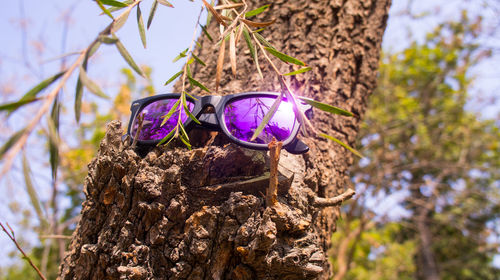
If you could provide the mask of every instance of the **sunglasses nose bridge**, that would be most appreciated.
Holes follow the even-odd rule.
[[[206,128],[215,129],[219,127],[219,123],[215,114],[206,113],[199,116],[199,120]],[[200,99],[201,103],[201,107],[204,109],[208,106],[212,106],[216,111],[222,99],[222,96],[204,96]]]
[[[222,99],[222,96],[216,96],[208,95],[210,96],[205,96],[201,97],[201,99],[202,107],[206,107],[207,105],[211,105],[215,108],[217,108],[219,104]]]

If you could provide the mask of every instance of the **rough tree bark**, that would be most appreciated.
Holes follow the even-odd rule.
[[[338,207],[317,207],[317,197],[336,197],[350,185],[347,170],[352,161],[352,154],[339,146],[324,139],[302,138],[312,150],[300,157],[281,151],[278,207],[266,207],[263,195],[269,180],[269,157],[265,152],[249,150],[233,145],[214,145],[188,150],[182,147],[157,148],[142,158],[119,140],[122,133],[119,122],[108,124],[108,130],[95,159],[90,163],[85,185],[86,200],[83,205],[81,218],[66,256],[60,268],[60,279],[327,279],[331,273],[327,253],[338,213]],[[376,85],[376,74],[382,37],[391,0],[273,1],[269,12],[258,16],[260,20],[278,19],[263,34],[280,50],[307,62],[314,70],[290,80],[296,93],[347,109],[355,114],[354,118],[335,116],[316,111],[312,124],[319,130],[353,145],[360,120],[363,115],[368,97]],[[240,42],[239,51],[247,54],[238,56],[238,75],[232,78],[229,62],[224,68],[221,94],[251,91],[279,91],[279,82],[267,64],[261,58],[264,80],[260,80],[244,43]],[[210,65],[193,69],[194,76],[214,89],[217,52],[212,42],[203,37],[199,42],[203,48],[194,51]],[[248,1],[252,10],[270,1]],[[279,63],[282,73],[290,72],[291,66]],[[211,34],[217,34],[215,25],[210,25]],[[219,135],[215,143],[224,143],[223,137]]]

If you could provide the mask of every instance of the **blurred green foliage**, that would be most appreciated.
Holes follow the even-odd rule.
[[[333,263],[337,274],[334,279],[424,279],[434,265],[439,279],[500,279],[500,270],[492,265],[493,256],[499,252],[499,245],[494,242],[499,235],[500,195],[500,130],[494,120],[482,119],[477,114],[466,110],[472,81],[470,69],[491,53],[474,43],[481,30],[481,19],[470,20],[464,12],[460,21],[443,23],[430,33],[422,44],[414,43],[402,52],[384,55],[380,66],[379,85],[373,96],[360,133],[363,153],[368,159],[358,163],[352,172],[359,196],[346,206],[337,232],[333,236]]]

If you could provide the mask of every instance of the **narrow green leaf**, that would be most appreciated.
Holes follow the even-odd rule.
[[[110,17],[110,18],[114,20],[114,18],[108,9],[106,9],[100,0],[95,0],[98,5],[103,12],[105,14]]]
[[[5,143],[0,149],[0,161],[3,157],[8,151],[20,138],[23,134],[26,128],[23,128],[12,135]]]
[[[75,117],[77,124],[79,123],[81,115],[81,111],[83,92],[83,84],[80,78],[78,76],[78,78],[75,90],[75,102],[74,107],[75,113]],[[86,71],[87,71],[87,61],[88,63],[87,57],[86,57],[83,62],[81,67]]]
[[[335,114],[346,116],[352,116],[354,115],[350,112],[343,109],[319,102],[309,98],[301,97],[297,97],[300,99],[304,102],[310,105],[323,111]]]
[[[80,73],[79,78],[84,86],[91,92],[100,97],[108,99],[110,98],[102,91],[98,85],[89,78],[84,68],[80,65]]]
[[[121,41],[118,40],[115,45],[122,56],[132,69],[137,73],[143,77],[147,77],[139,67],[134,61],[129,53],[121,42]]]
[[[261,35],[258,33],[256,33],[254,32],[255,37],[265,46],[270,48],[275,49],[275,47],[270,43]]]
[[[203,32],[212,43],[213,41],[213,39],[206,28],[206,27],[200,24],[199,24],[202,29]],[[211,15],[210,12],[209,15]]]
[[[180,137],[179,137],[182,142],[187,146],[190,151],[191,149],[191,144],[189,143],[189,139],[187,134],[182,124],[179,125],[180,131]]]
[[[295,71],[294,71],[283,75],[286,76],[290,76],[299,74],[312,70],[312,67],[306,67],[299,69]]]
[[[189,141],[189,138],[187,134],[183,125],[181,124],[179,124],[180,135],[182,139],[183,138],[187,141]]]
[[[129,6],[126,4],[118,1],[112,0],[99,0],[102,4],[115,7],[121,7],[121,8]]]
[[[56,181],[57,175],[57,170],[59,162],[59,148],[58,150],[59,144],[59,124],[60,104],[58,98],[56,97],[53,104],[50,116],[48,119],[49,135],[48,139],[49,145],[49,161],[51,166],[52,174],[52,179]]]
[[[55,130],[58,131],[59,131],[60,121],[60,115],[61,105],[59,99],[59,97],[57,96],[54,101],[52,107],[50,115],[50,119],[51,119],[54,125]]]
[[[144,24],[142,16],[142,13],[139,5],[137,5],[137,21],[140,37],[143,44],[144,48],[146,48],[146,37]]]
[[[188,62],[186,66],[186,74],[188,78],[192,77],[192,76],[189,64],[191,63]]]
[[[147,25],[147,29],[149,29],[155,14],[157,9],[158,4],[157,0],[154,0],[151,8],[150,11],[148,18]]]
[[[181,133],[180,137],[179,137],[181,141],[185,144],[188,149],[191,150],[192,148],[191,144],[190,144],[188,139],[186,139],[182,133]],[[182,129],[182,126],[181,127]]]
[[[82,98],[83,94],[83,85],[80,78],[78,78],[75,91],[75,104],[74,102],[75,117],[77,124],[79,123],[81,115]]]
[[[196,86],[203,90],[207,92],[210,92],[210,90],[205,86],[198,81],[193,78],[189,76],[188,75],[189,82],[194,86]]]
[[[201,124],[197,118],[192,114],[187,105],[186,96],[187,93],[185,91],[181,96],[183,107],[187,115],[196,123],[201,125]]]
[[[339,144],[350,151],[351,152],[357,156],[361,158],[364,158],[361,153],[360,153],[356,150],[352,148],[348,145],[346,144],[334,137],[323,133],[319,133],[320,136],[333,141]]]
[[[22,99],[14,102],[8,103],[0,104],[0,111],[4,111],[4,110],[12,112],[22,106],[33,102],[39,100],[38,98],[28,98],[26,99]]]
[[[262,120],[252,136],[250,141],[254,141],[261,133],[270,120],[278,109],[282,99],[282,94],[280,94]]]
[[[180,59],[187,56],[187,54],[186,54],[189,48],[186,48],[186,49],[179,54],[179,55],[174,58],[173,62],[177,62]]]
[[[197,56],[192,53],[191,52],[192,57],[200,64],[203,66],[206,66],[206,63]]]
[[[48,223],[43,213],[40,200],[39,199],[31,178],[31,170],[29,166],[29,163],[24,152],[23,151],[22,158],[22,166],[25,183],[28,195],[29,195],[30,200],[31,204],[35,210],[36,213],[42,227],[44,230],[48,225]]]
[[[44,80],[31,89],[26,93],[23,96],[20,100],[11,103],[7,103],[0,105],[1,109],[0,110],[7,110],[9,115],[22,106],[30,103],[37,100],[36,95],[46,88],[59,79],[63,75],[65,74],[65,70],[55,75]]]
[[[20,100],[31,99],[37,96],[36,95],[49,86],[57,80],[63,75],[64,75],[65,71],[58,73],[55,75],[44,80],[34,87],[27,92]]]
[[[251,17],[259,14],[265,11],[270,5],[271,4],[267,4],[267,5],[262,6],[254,10],[248,11],[250,12],[245,13],[245,17]]]
[[[163,126],[170,118],[174,113],[178,107],[180,103],[181,99],[179,98],[174,104],[167,114],[164,117],[163,115],[163,120],[160,126]]]
[[[169,2],[165,0],[157,0],[159,3],[165,6],[172,8],[174,8],[174,6]]]
[[[243,30],[243,34],[246,42],[251,54],[252,58],[255,56],[255,49],[251,41],[251,38],[249,33],[246,27]]]
[[[111,12],[113,12],[123,9],[124,7],[120,7],[112,6],[107,9]],[[131,4],[135,2],[135,0],[126,0],[121,3],[123,3],[127,6],[124,6],[126,7]]]
[[[246,27],[244,27],[243,30],[243,35],[250,51],[251,56],[255,63],[259,74],[262,79],[263,77],[259,66],[257,53],[255,48],[251,40],[250,34],[249,33]]]
[[[173,138],[174,134],[176,130],[177,129],[173,129],[156,145],[159,146],[166,142],[167,140],[167,146]]]
[[[101,34],[98,38],[98,41],[105,44],[110,45],[111,45],[115,44],[118,40],[118,38],[114,38],[102,35]]]
[[[171,78],[166,81],[164,85],[167,85],[173,81],[183,73],[183,70],[180,71],[174,74]]]
[[[84,62],[88,61],[89,58],[92,57],[99,48],[101,44],[101,42],[99,41],[94,41],[89,48],[89,51],[88,51],[84,60],[86,61]]]
[[[196,98],[192,95],[185,91],[184,93],[191,98],[195,100],[199,100]]]
[[[269,53],[283,61],[283,62],[296,64],[297,65],[304,66],[307,65],[303,62],[297,59],[280,52],[272,48],[268,47],[264,47]]]
[[[116,33],[119,29],[123,27],[127,20],[130,12],[130,10],[128,10],[117,17],[114,21],[111,28],[111,33]]]

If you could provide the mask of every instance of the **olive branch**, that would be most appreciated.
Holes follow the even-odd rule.
[[[217,60],[215,81],[216,85],[215,93],[219,89],[226,49],[226,41],[229,41],[229,57],[232,74],[236,75],[237,70],[236,57],[236,47],[241,37],[243,36],[260,77],[263,80],[263,76],[259,63],[258,49],[261,52],[277,76],[281,87],[281,93],[264,117],[252,136],[252,142],[261,133],[278,109],[284,96],[291,101],[296,116],[303,129],[305,135],[308,129],[314,134],[336,142],[358,156],[363,157],[360,153],[335,137],[322,133],[317,132],[304,113],[298,109],[298,99],[322,111],[345,116],[353,116],[353,114],[345,110],[307,98],[297,97],[291,89],[285,77],[301,74],[313,70],[304,62],[279,51],[258,32],[275,23],[276,19],[265,22],[258,22],[247,19],[255,16],[267,10],[271,4],[265,5],[247,12],[248,6],[245,0],[241,2],[222,0],[220,5],[214,6],[206,1],[202,1],[210,15],[205,26],[201,25],[198,18],[198,24],[202,29],[204,34],[211,42],[215,41],[206,28],[211,18],[215,19],[219,24],[221,34],[215,44],[219,46],[219,55]],[[179,100],[164,117],[162,125],[171,117],[175,110],[178,114],[178,121],[175,128],[161,140],[160,144],[169,143],[179,135],[182,142],[189,148],[191,147],[187,135],[182,127],[181,117],[182,109],[194,121],[199,124],[198,120],[189,112],[185,100],[185,79],[187,75],[190,84],[210,93],[208,88],[191,76],[189,65],[196,62],[206,67],[204,62],[193,53],[194,35],[190,47],[186,49],[175,58],[174,62],[186,56],[187,60],[182,70],[174,74],[165,84],[169,84],[182,74],[182,90],[180,99],[183,106],[179,106]],[[269,54],[288,64],[302,66],[297,70],[283,74],[276,66],[270,57]]]
[[[91,79],[87,73],[89,60],[103,44],[116,46],[117,50],[131,68],[142,77],[149,79],[136,63],[116,34],[128,19],[131,11],[136,7],[136,16],[141,42],[146,47],[146,29],[150,27],[159,4],[170,8],[174,7],[168,0],[154,0],[145,26],[140,5],[144,0],[128,0],[124,1],[108,0],[93,0],[101,9],[103,15],[110,17],[111,21],[86,48],[78,52],[73,52],[62,56],[79,55],[72,64],[60,72],[44,80],[32,88],[17,101],[0,104],[0,111],[10,115],[23,106],[40,101],[44,101],[33,119],[23,128],[12,134],[0,150],[0,159],[5,160],[0,175],[0,179],[9,171],[15,158],[26,144],[28,138],[46,114],[49,128],[47,133],[51,155],[50,159],[53,180],[56,176],[59,132],[58,109],[61,105],[57,96],[77,68],[79,72],[75,90],[74,110],[76,122],[80,122],[83,93],[83,88],[87,88],[90,93],[102,98],[109,98],[101,89],[99,85]],[[304,114],[298,109],[297,102],[304,102],[320,110],[345,116],[353,116],[353,114],[342,109],[310,99],[296,96],[290,87],[285,77],[304,73],[313,69],[302,61],[279,51],[259,33],[277,21],[257,22],[249,19],[269,9],[270,3],[248,12],[248,6],[245,0],[241,2],[222,0],[220,5],[215,6],[203,0],[203,5],[208,11],[207,22],[205,26],[199,23],[202,8],[198,17],[198,24],[202,29],[202,33],[211,41],[215,41],[206,28],[213,17],[219,24],[221,33],[215,44],[220,45],[216,68],[216,93],[219,89],[225,55],[226,41],[229,41],[229,58],[233,75],[237,73],[236,56],[236,47],[243,36],[260,77],[263,78],[259,62],[259,50],[278,77],[281,87],[281,93],[254,133],[253,139],[259,135],[277,110],[284,96],[291,101],[296,115],[304,133],[309,129],[314,134],[334,141],[361,157],[360,153],[336,138],[316,131]],[[163,118],[163,124],[177,111],[178,117],[176,127],[159,144],[169,143],[173,138],[179,138],[189,149],[191,146],[181,118],[181,110],[194,121],[200,123],[191,113],[187,105],[186,96],[190,96],[186,89],[186,79],[190,85],[208,92],[211,90],[192,77],[190,66],[194,62],[206,67],[205,62],[192,52],[197,31],[196,27],[190,47],[180,53],[174,62],[187,56],[187,60],[181,70],[168,79],[165,86],[182,75],[182,88],[180,98]],[[301,68],[286,74],[281,73],[271,59],[270,55],[285,63],[301,66]],[[39,96],[40,93],[57,82],[49,93],[44,96]],[[122,12],[116,16],[112,14],[118,11]]]

